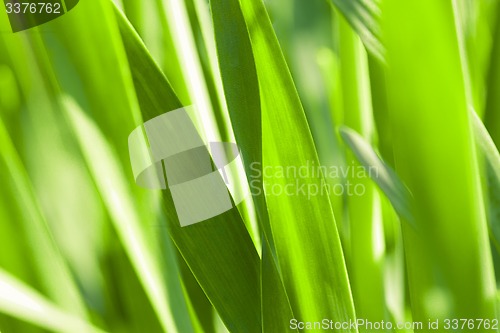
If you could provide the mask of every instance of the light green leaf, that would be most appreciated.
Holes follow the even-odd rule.
[[[213,0],[211,4],[211,11],[214,24],[215,35],[218,57],[227,104],[238,145],[241,149],[247,174],[251,176],[252,170],[251,165],[256,166],[262,171],[262,131],[259,87],[251,43],[239,2],[235,0]],[[261,267],[262,309],[263,332],[277,332],[288,328],[288,322],[293,316],[289,301],[280,276],[274,251],[274,243],[270,227],[267,208],[263,191],[262,172],[260,172],[260,177],[250,179],[253,183],[257,182],[260,194],[253,197],[263,234],[263,243]]]
[[[415,228],[416,227],[412,210],[412,198],[411,194],[395,172],[381,159],[373,149],[360,135],[350,128],[344,126],[340,128],[340,133],[344,141],[355,155],[358,160],[367,170],[372,179],[386,195],[396,211],[403,219]]]
[[[347,321],[354,318],[354,311],[339,237],[328,195],[315,195],[309,197],[307,193],[292,195],[276,195],[266,192],[266,199],[277,256],[286,291],[289,297],[294,315],[304,320],[315,320],[326,317],[341,321]],[[263,168],[282,166],[296,168],[314,163],[318,165],[318,158],[306,120],[303,109],[268,15],[262,1],[241,0],[242,11],[249,30],[258,76],[262,108],[263,138]],[[264,177],[264,186],[284,188],[288,183],[285,177]],[[305,186],[320,186],[322,177],[305,177],[298,179]]]
[[[118,159],[115,153],[94,123],[84,114],[76,103],[67,96],[63,101],[64,107],[91,173],[102,196],[104,203],[110,214],[115,228],[128,255],[165,331],[170,332],[181,332],[172,314],[171,305],[167,302],[168,292],[164,285],[162,275],[154,254],[141,227],[140,219],[137,214],[130,190],[124,174],[118,163]]]
[[[479,166],[473,143],[468,106],[469,101],[457,34],[456,19],[452,2],[428,0],[414,1],[384,0],[384,38],[387,47],[389,114],[393,138],[396,171],[413,196],[415,217],[418,232],[402,225],[412,308],[413,320],[427,320],[431,318],[450,318],[458,316],[469,318],[496,316],[494,294],[496,290],[488,236],[487,222],[479,174]],[[424,16],[426,24],[421,24]]]
[[[0,169],[10,176],[4,187],[8,188],[8,183],[12,184],[12,195],[22,215],[18,217],[23,224],[30,246],[30,250],[35,259],[35,268],[46,292],[55,302],[68,310],[84,317],[87,315],[83,300],[69,269],[55,242],[40,208],[29,178],[2,120],[0,118],[0,147],[2,151],[0,158]]]

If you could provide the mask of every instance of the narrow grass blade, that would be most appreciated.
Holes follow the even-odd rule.
[[[340,241],[328,195],[312,195],[298,193],[294,195],[275,195],[266,191],[266,198],[277,255],[285,287],[295,316],[305,319],[322,318],[326,317],[342,321],[354,318],[354,310]],[[295,168],[314,163],[318,165],[318,158],[306,120],[303,109],[268,15],[262,1],[243,0],[241,4],[242,10],[249,32],[258,75],[262,107],[263,139],[263,168],[281,166]],[[285,177],[264,177],[264,183],[269,189],[273,187],[283,188],[289,183]],[[299,179],[306,186],[320,186],[322,175],[317,178],[310,176]]]
[[[104,202],[110,214],[116,230],[144,288],[151,301],[165,332],[180,332],[172,315],[171,309],[167,301],[167,291],[163,283],[160,270],[143,232],[133,203],[130,199],[131,195],[127,185],[126,179],[117,162],[116,155],[106,142],[103,136],[95,125],[80,109],[72,100],[66,98],[63,102],[67,114],[90,170],[103,197]]]
[[[344,141],[355,155],[358,160],[367,170],[372,179],[379,187],[387,197],[399,215],[414,228],[416,227],[412,210],[412,196],[397,174],[382,160],[368,143],[357,133],[353,130],[345,126],[340,128],[341,135]]]
[[[348,172],[344,181],[355,189],[363,189],[362,192],[354,191],[345,191],[346,212],[349,234],[349,248],[345,248],[348,258],[347,265],[357,317],[373,321],[380,321],[385,319],[385,304],[383,278],[383,263],[381,259],[384,255],[384,247],[382,215],[380,195],[369,178],[369,174],[361,174],[354,172]],[[339,17],[338,27],[339,33],[340,78],[344,114],[344,124],[354,129],[365,139],[369,142],[373,142],[375,137],[375,127],[373,119],[367,56],[359,37],[344,18]],[[343,170],[364,170],[361,166],[357,164],[351,150],[346,150],[345,155],[346,165]],[[368,281],[365,276],[372,276]]]
[[[217,122],[213,110],[206,80],[200,58],[197,51],[193,32],[191,27],[187,10],[186,3],[182,0],[164,0],[165,10],[164,15],[166,16],[172,37],[176,46],[175,51],[180,61],[180,65],[183,73],[186,78],[187,89],[189,93],[192,103],[200,110],[198,122],[203,123],[202,131],[205,137],[210,141],[220,141],[221,139]]]
[[[63,257],[54,241],[38,203],[29,179],[23,166],[22,162],[15,149],[2,120],[0,118],[0,146],[2,150],[0,157],[0,168],[10,175],[8,182],[12,184],[13,191],[12,195],[22,214],[21,221],[24,225],[25,231],[30,244],[32,253],[35,258],[36,270],[46,292],[55,302],[69,311],[77,314],[85,318],[87,315],[83,300]]]
[[[262,230],[264,234],[261,264],[262,312],[263,332],[275,332],[283,330],[293,315],[289,302],[277,265],[273,238],[270,227],[268,213],[263,190],[262,163],[262,138],[261,111],[259,87],[251,43],[239,1],[235,0],[213,0],[211,4],[211,11],[214,24],[215,35],[218,57],[227,104],[236,138],[244,158],[246,171],[250,182],[255,185],[259,193],[253,197]],[[260,171],[258,178],[251,178],[253,170],[256,166]]]
[[[471,110],[472,125],[474,130],[476,143],[478,146],[480,152],[485,158],[487,162],[487,168],[486,172],[488,176],[488,190],[490,194],[490,207],[489,224],[496,247],[500,252],[500,212],[498,207],[498,203],[500,190],[500,154],[494,142],[483,123],[474,110]]]
[[[336,6],[360,37],[368,50],[371,54],[381,61],[384,61],[385,51],[381,36],[381,28],[380,23],[381,15],[380,2],[383,0],[329,0]]]
[[[493,42],[490,59],[487,82],[487,95],[484,118],[486,127],[491,135],[497,147],[500,147],[500,5],[497,5],[496,13],[497,20],[493,34]]]

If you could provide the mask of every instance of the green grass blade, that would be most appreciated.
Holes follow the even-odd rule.
[[[387,197],[398,214],[406,221],[415,228],[414,214],[412,211],[412,196],[397,174],[382,160],[368,143],[357,133],[353,130],[347,127],[343,127],[339,130],[344,141],[352,151],[358,160],[365,168],[372,179],[379,187]]]
[[[345,191],[345,198],[348,224],[349,228],[349,248],[345,247],[348,258],[347,265],[357,317],[373,321],[380,321],[385,319],[385,309],[384,288],[382,275],[383,271],[383,263],[381,259],[384,255],[385,250],[380,195],[368,176],[353,172],[349,172],[344,181],[355,189],[363,189],[362,193]],[[373,119],[367,56],[360,39],[345,19],[339,16],[339,24],[340,83],[342,87],[342,97],[344,113],[344,124],[354,129],[369,142],[373,142],[375,137],[375,127]],[[346,165],[343,170],[364,170],[355,160],[350,150],[346,150],[345,155]],[[372,276],[368,281],[365,276]]]
[[[208,87],[200,57],[197,51],[194,33],[191,26],[187,9],[187,4],[182,0],[164,0],[165,13],[172,37],[176,46],[175,50],[180,61],[180,65],[183,73],[186,78],[187,89],[192,103],[200,112],[196,114],[198,121],[203,123],[202,132],[205,137],[210,141],[221,141],[220,128],[218,128],[217,120],[214,113],[209,92]]]
[[[10,175],[9,182],[12,182],[13,190],[13,196],[22,213],[21,222],[26,225],[25,229],[35,261],[37,271],[47,295],[69,312],[73,312],[83,317],[87,316],[86,309],[80,293],[63,257],[54,241],[45,219],[41,211],[29,179],[21,160],[16,151],[2,120],[0,118],[0,145],[2,152],[0,159],[0,168]]]
[[[498,204],[500,189],[500,154],[494,142],[484,124],[475,112],[471,110],[472,125],[474,130],[476,143],[480,152],[485,158],[487,162],[488,188],[490,195],[490,205],[489,225],[497,250],[500,251],[500,213],[498,208]]]
[[[180,227],[171,196],[164,190],[164,209],[167,215],[170,235],[198,282],[230,331],[239,332],[260,331],[261,323],[260,290],[259,278],[260,274],[259,259],[257,252],[237,210],[233,209],[221,215],[204,222],[184,228]],[[135,86],[145,121],[182,106],[168,82],[152,59],[140,40],[122,16],[118,15],[118,22],[128,57]],[[145,80],[144,73],[151,73]]]
[[[298,318],[308,319],[328,317],[337,320],[348,320],[354,318],[354,311],[340,242],[328,196],[312,196],[309,201],[301,194],[293,196],[266,194],[266,198],[277,255],[285,287],[290,299],[293,312]],[[246,1],[241,1],[242,11],[248,26],[259,80],[262,109],[263,135],[263,167],[270,166],[300,167],[309,163],[318,163],[318,159],[302,106],[267,13],[262,1]],[[288,184],[285,178],[268,177],[263,180],[270,186],[284,187]],[[299,180],[306,185],[320,185],[320,179],[305,177]]]
[[[168,332],[181,332],[172,314],[171,305],[167,304],[168,292],[163,283],[161,272],[154,255],[141,228],[141,224],[133,203],[130,199],[132,197],[124,174],[117,162],[116,154],[109,145],[94,123],[83,113],[75,102],[67,98],[63,101],[66,112],[91,172],[102,195],[105,204],[111,216],[115,228],[145,290],[150,299],[164,330]]]
[[[254,163],[262,170],[262,131],[259,86],[250,39],[239,2],[234,0],[213,0],[211,4],[211,11],[214,24],[215,36],[224,90],[231,119],[238,145],[241,149],[247,174],[251,174]],[[262,172],[259,177],[248,179],[254,183],[257,182],[260,194],[253,197],[264,236],[261,267],[262,310],[263,332],[275,332],[283,330],[293,315],[279,272],[274,251],[274,242],[270,228],[267,208],[263,191]]]
[[[488,238],[486,217],[479,176],[479,168],[473,144],[465,81],[461,61],[452,1],[412,1],[386,0],[384,4],[384,31],[387,44],[388,81],[391,127],[394,138],[394,148],[396,171],[413,195],[415,206],[415,222],[418,228],[418,234],[403,225],[403,231],[413,315],[413,320],[427,320],[431,318],[492,318],[496,317],[495,284]],[[422,16],[426,16],[426,24],[420,24]]]
[[[374,56],[383,62],[385,55],[385,51],[381,36],[380,18],[381,16],[380,2],[383,0],[329,0],[335,5],[360,37],[368,51]]]
[[[493,33],[493,44],[490,57],[490,61],[488,73],[488,80],[487,95],[484,118],[486,126],[497,147],[500,147],[500,13],[500,5],[498,5],[496,10],[497,14],[497,19],[496,26]]]

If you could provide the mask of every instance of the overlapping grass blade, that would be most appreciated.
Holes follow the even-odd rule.
[[[266,192],[266,198],[272,232],[275,241],[276,251],[285,287],[295,316],[299,318],[329,318],[342,321],[354,318],[354,311],[340,242],[328,196],[312,196],[306,201],[307,194],[289,195],[274,195]],[[259,81],[262,111],[263,135],[263,168],[280,166],[297,168],[313,162],[318,166],[318,158],[302,107],[264,5],[262,1],[246,1],[241,1],[242,10],[249,32]],[[264,177],[264,184],[283,188],[287,183],[286,178]],[[322,182],[320,178],[305,177],[300,180],[306,187],[313,184],[318,185]]]
[[[500,154],[486,128],[476,113],[472,109],[471,112],[472,123],[475,135],[475,139],[479,149],[479,152],[485,157],[487,164],[486,174],[488,175],[488,191],[490,195],[489,210],[489,224],[494,243],[498,251],[500,251],[500,212],[498,209],[498,204],[500,189]]]
[[[171,196],[165,190],[163,205],[168,218],[168,227],[171,237],[202,288],[230,331],[238,332],[259,331],[261,326],[260,287],[259,278],[260,274],[259,259],[257,252],[237,210],[233,209],[212,219],[184,228],[180,227]],[[182,107],[170,85],[150,56],[142,43],[119,12],[117,18],[129,61],[144,120],[148,120],[166,112]],[[140,79],[144,73],[151,73],[147,80]]]
[[[339,130],[344,141],[349,147],[363,166],[368,170],[375,171],[368,174],[372,176],[372,180],[380,187],[390,201],[396,211],[402,218],[416,228],[414,217],[412,210],[412,199],[411,194],[395,172],[382,160],[368,143],[357,133],[353,130],[347,127],[343,127]]]
[[[135,204],[130,200],[131,194],[127,187],[127,181],[117,162],[116,154],[109,146],[97,127],[85,115],[74,101],[67,98],[63,101],[67,114],[90,170],[103,197],[104,202],[110,214],[116,230],[134,267],[165,331],[169,332],[185,332],[190,327],[184,327],[182,331],[173,317],[171,306],[167,302],[168,296],[158,264],[152,251],[142,230],[137,212],[134,208]]]
[[[384,247],[382,213],[379,193],[367,175],[362,176],[355,172],[348,172],[345,182],[355,189],[363,189],[362,193],[355,191],[345,193],[345,197],[349,234],[349,247],[344,247],[349,259],[347,264],[357,316],[372,321],[380,321],[385,319],[383,272],[383,263],[381,259],[384,255]],[[357,131],[369,142],[373,142],[375,137],[375,127],[373,119],[367,56],[360,39],[344,18],[340,17],[338,25],[339,33],[340,78],[344,115],[343,123]],[[363,170],[355,160],[350,150],[346,150],[345,156],[346,162],[345,170],[353,171],[359,168]],[[373,277],[367,281],[366,276]]]
[[[487,82],[487,96],[485,108],[484,121],[487,128],[497,147],[500,147],[500,13],[500,5],[497,5],[497,20],[495,28],[493,32],[493,44],[490,56],[490,61]]]
[[[329,0],[336,6],[360,37],[368,50],[371,54],[381,61],[384,61],[385,53],[385,49],[382,41],[380,21],[381,19],[381,13],[380,4],[382,0]]]
[[[0,167],[6,174],[10,175],[9,179],[5,179],[5,190],[10,182],[12,189],[12,196],[21,213],[20,219],[24,226],[25,233],[31,247],[30,251],[34,257],[38,276],[47,295],[53,299],[56,303],[66,308],[69,312],[73,312],[85,318],[87,314],[81,295],[60,251],[55,243],[35,196],[32,186],[21,161],[13,145],[2,120],[0,118],[0,145],[2,152],[0,159]]]
[[[274,242],[269,223],[268,213],[263,190],[262,163],[262,137],[261,110],[259,86],[250,39],[239,2],[234,0],[213,0],[210,5],[214,24],[215,36],[225,95],[236,138],[242,152],[248,179],[258,191],[254,197],[257,213],[263,233],[261,270],[262,310],[263,332],[276,332],[288,328],[287,323],[293,316],[290,306],[277,265]],[[252,174],[256,166],[259,171],[259,176]]]
[[[71,19],[53,21],[54,26],[59,27],[54,34],[33,34],[32,46],[37,56],[37,63],[44,75],[44,81],[48,86],[46,94],[52,98],[50,108],[45,115],[40,110],[31,117],[36,125],[33,132],[42,133],[56,127],[51,134],[62,132],[68,135],[67,123],[59,117],[51,124],[44,123],[60,111],[60,105],[56,102],[62,90],[73,95],[91,110],[99,110],[96,117],[101,127],[107,129],[106,135],[117,149],[121,163],[129,163],[128,150],[126,137],[136,121],[140,117],[134,93],[133,84],[127,71],[126,56],[121,45],[121,41],[112,10],[111,3],[86,2],[84,6],[78,6],[72,14]],[[118,281],[127,285],[127,292],[120,295],[122,309],[135,310],[126,320],[132,325],[141,325],[146,329],[157,329],[168,324],[168,301],[175,305],[176,321],[180,331],[190,331],[191,328],[182,297],[177,297],[181,292],[179,285],[170,281],[178,279],[174,266],[170,267],[166,277],[159,272],[163,267],[162,257],[157,253],[150,253],[149,264],[154,263],[156,270],[148,271],[148,267],[138,265],[133,255],[130,255],[132,266],[127,259],[127,254],[133,253],[134,242],[121,241],[125,252],[115,251],[99,258],[108,264],[97,278],[97,284],[83,285],[85,290],[88,302],[94,304],[108,301],[112,304],[117,300],[108,298],[109,294],[102,294],[101,283],[116,283],[111,280],[115,274],[127,277]],[[117,197],[125,195],[133,196],[138,204],[128,209],[137,217],[139,213],[143,219],[153,218],[155,213],[152,209],[154,197],[146,192],[135,191],[126,193],[118,193]],[[85,45],[95,43],[104,47],[111,47],[105,56],[95,58]],[[149,229],[142,225],[136,225],[136,234],[144,238],[148,236],[147,243],[150,251],[155,241]],[[91,28],[85,29],[79,22],[88,19],[88,11],[93,12],[97,5],[100,9],[91,15],[95,21]],[[166,299],[164,293],[147,292],[159,286],[164,287],[165,283],[172,291]],[[80,166],[85,167],[78,146],[72,146],[75,159],[80,161]],[[42,147],[50,150],[52,138],[36,142]],[[68,146],[74,143],[75,137],[64,137]],[[117,107],[121,111],[120,122],[114,118]],[[101,311],[98,315],[107,316],[102,306],[94,310]],[[96,258],[96,250],[87,246],[87,250]],[[71,76],[78,72],[84,73],[76,80]],[[147,286],[143,289],[140,283],[145,281]],[[78,54],[78,57],[68,57],[68,54]],[[113,78],[113,85],[109,85],[109,78]],[[66,215],[71,211],[65,206]],[[119,244],[114,238],[111,244]],[[74,223],[78,219],[67,219]],[[140,323],[143,318],[150,321]],[[89,213],[86,218],[93,218]],[[95,260],[94,265],[101,263]],[[74,62],[78,62],[77,69]],[[36,156],[37,152],[29,156]],[[50,179],[44,180],[50,183]],[[133,299],[133,305],[129,300]]]

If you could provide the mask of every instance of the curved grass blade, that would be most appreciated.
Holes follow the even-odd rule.
[[[257,332],[261,330],[260,279],[259,257],[238,211],[234,209],[209,220],[184,228],[180,228],[172,199],[168,191],[163,191],[163,206],[168,219],[167,225],[170,235],[193,274],[225,324],[231,332]],[[121,14],[117,9],[117,18],[126,51],[144,119],[148,120],[169,110],[174,110],[182,106],[171,86],[151,57],[141,41]]]
[[[484,156],[487,162],[487,169],[490,198],[490,208],[489,224],[496,248],[500,251],[500,211],[498,207],[498,200],[500,200],[500,154],[493,140],[485,126],[474,110],[471,110],[471,120],[475,136],[475,139],[480,151]]]
[[[43,286],[49,296],[58,304],[70,311],[85,317],[87,316],[85,305],[80,293],[63,257],[53,239],[45,219],[40,209],[32,187],[21,160],[16,151],[2,120],[0,118],[0,146],[2,150],[0,157],[0,166],[8,174],[15,190],[13,196],[23,211],[22,222],[26,224],[26,232],[31,245],[33,246],[33,254],[36,259],[36,267]]]
[[[258,178],[247,179],[257,185],[260,194],[253,196],[263,234],[261,270],[262,310],[263,332],[277,332],[288,328],[287,323],[294,316],[277,267],[273,238],[270,227],[268,213],[263,190],[262,163],[262,136],[261,113],[259,87],[251,43],[240,5],[238,0],[212,0],[211,5],[211,11],[213,20],[218,57],[226,100],[236,138],[244,158],[247,175],[252,176],[252,166],[257,165],[260,171]]]
[[[170,332],[181,332],[172,314],[172,310],[167,302],[168,292],[164,285],[160,269],[156,263],[154,255],[147,242],[147,238],[141,228],[139,217],[134,208],[135,204],[130,200],[132,196],[127,186],[126,179],[118,163],[118,158],[96,126],[80,109],[77,104],[68,97],[63,100],[64,107],[88,165],[91,173],[102,196],[104,202],[110,214],[115,228],[145,290],[165,331]]]
[[[401,180],[394,170],[387,165],[377,154],[369,144],[355,131],[343,125],[339,130],[342,138],[354,154],[360,163],[369,171],[368,173],[387,197],[398,214],[416,230],[414,215],[412,211],[412,198],[411,194]]]
[[[266,198],[277,255],[286,291],[289,297],[294,315],[298,318],[309,319],[326,317],[341,321],[347,321],[354,318],[354,310],[340,241],[328,195],[309,196],[301,192],[296,195],[272,195],[266,191]],[[240,3],[249,32],[258,75],[262,108],[263,138],[263,168],[280,166],[296,168],[312,163],[319,164],[317,155],[301,103],[266,10],[262,1],[244,0]],[[265,177],[264,182],[270,189],[274,186],[282,188],[288,184],[287,179],[275,177]],[[318,178],[306,177],[300,179],[304,187],[321,185],[322,175]]]
[[[384,61],[385,51],[381,36],[380,18],[381,14],[380,3],[383,0],[330,0],[339,10],[357,33],[360,37],[367,50],[374,56],[381,61]]]
[[[500,5],[497,5],[496,12],[497,21],[493,33],[493,38],[488,73],[486,106],[485,107],[484,122],[489,132],[497,147],[500,147]]]

